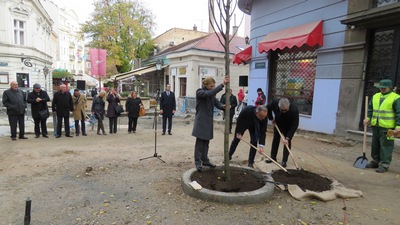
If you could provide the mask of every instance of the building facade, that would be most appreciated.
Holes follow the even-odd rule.
[[[395,84],[399,82],[399,52],[400,46],[399,19],[400,4],[398,0],[314,0],[308,1],[296,0],[284,1],[270,0],[266,1],[246,0],[239,0],[239,7],[242,11],[251,15],[251,34],[250,42],[252,47],[249,78],[249,103],[256,98],[256,89],[261,87],[268,96],[269,101],[276,97],[287,97],[300,108],[300,129],[332,134],[347,135],[349,131],[358,131],[362,124],[365,95],[370,97],[378,91],[373,85],[381,79],[391,79]]]
[[[139,92],[141,96],[146,96],[153,97],[159,88],[162,92],[165,88],[166,84],[171,84],[171,89],[180,100],[190,98],[195,98],[197,89],[202,87],[203,78],[207,76],[213,76],[218,84],[222,82],[225,75],[225,50],[218,40],[217,36],[214,32],[205,36],[190,40],[174,46],[171,46],[163,51],[143,62],[144,66],[122,74],[111,76],[110,81],[116,82],[120,91],[124,92],[132,90]],[[249,65],[238,65],[231,63],[230,66],[231,88],[235,96],[238,92],[240,88],[246,88],[239,86],[239,76],[248,76]],[[233,55],[241,51],[246,45],[245,38],[236,36],[232,38],[230,45],[230,60],[232,60]],[[162,64],[158,71],[155,65],[159,62]]]
[[[39,0],[25,1],[19,1],[1,0],[0,3],[0,37],[0,86],[1,92],[5,89],[9,88],[10,81],[17,81],[20,88],[27,90],[31,89],[34,83],[39,83],[48,90],[51,86],[51,77],[49,69],[52,65],[52,55],[53,49],[52,40],[55,39],[53,31],[53,21],[42,5]]]
[[[85,48],[84,41],[79,35],[80,27],[79,19],[75,11],[64,7],[65,6],[60,6],[49,0],[43,0],[42,3],[54,22],[53,31],[57,38],[54,43],[55,50],[53,53],[53,63],[52,70],[65,70],[71,73],[73,77],[72,79],[59,80],[54,80],[54,90],[61,82],[72,88],[77,88],[77,83],[84,83],[84,89],[89,88],[89,86],[96,87],[98,86],[98,81],[94,78],[90,76],[90,66],[88,50]]]

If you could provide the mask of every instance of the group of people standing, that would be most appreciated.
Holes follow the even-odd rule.
[[[33,90],[26,96],[25,92],[19,88],[17,81],[12,81],[8,90],[4,91],[2,101],[7,110],[8,117],[11,131],[11,140],[17,140],[17,127],[19,127],[19,139],[28,139],[25,135],[25,114],[28,102],[31,104],[32,117],[34,121],[35,138],[43,137],[48,139],[47,120],[50,116],[48,103],[51,101],[51,107],[54,118],[54,125],[55,129],[54,136],[59,139],[62,135],[62,127],[64,124],[65,134],[66,137],[72,137],[70,129],[70,122],[69,120],[71,113],[75,123],[75,136],[87,136],[85,120],[87,120],[86,110],[88,101],[85,95],[81,93],[79,89],[74,89],[73,94],[68,91],[65,84],[59,85],[59,91],[55,92],[52,102],[46,91],[42,90],[41,85],[37,83],[33,85]],[[97,131],[97,135],[106,135],[103,121],[105,116],[109,118],[109,134],[117,133],[117,121],[122,112],[117,110],[121,103],[121,97],[113,87],[107,94],[103,89],[99,94],[94,95],[91,108],[91,112],[98,122]],[[160,103],[160,113],[163,117],[163,136],[167,129],[166,125],[168,121],[168,134],[172,136],[172,118],[176,110],[175,94],[170,90],[170,85],[167,85],[165,91],[161,94]],[[132,91],[128,97],[125,104],[125,109],[128,119],[128,133],[135,133],[136,131],[139,113],[144,106],[140,98],[135,91]],[[109,103],[106,110],[106,102]]]

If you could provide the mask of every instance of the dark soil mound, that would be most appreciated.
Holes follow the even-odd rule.
[[[201,173],[197,172],[193,173],[191,180],[193,181],[197,181],[202,187],[207,189],[212,190],[223,192],[244,192],[253,191],[258,189],[264,186],[258,179],[251,174],[244,171],[231,169],[231,181],[224,181],[224,171],[219,169],[209,169],[211,170],[206,170]]]
[[[293,170],[290,169],[287,171],[291,174],[287,174],[285,171],[281,170],[274,171],[272,174],[274,181],[285,184],[295,184],[299,186],[303,191],[308,190],[316,192],[321,192],[329,190],[331,190],[331,186],[332,182],[330,179],[326,178],[314,173],[304,170]]]

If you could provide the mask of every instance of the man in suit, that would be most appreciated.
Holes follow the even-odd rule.
[[[232,131],[232,126],[233,118],[235,114],[235,109],[238,104],[236,96],[235,97],[232,93],[232,89],[230,89],[230,113],[229,128],[229,132],[231,135]],[[224,105],[226,104],[225,93],[221,96],[220,102]]]
[[[268,114],[269,120],[272,120],[273,125],[277,125],[282,134],[285,138],[284,142],[285,148],[284,146],[283,156],[281,164],[284,167],[286,167],[289,154],[286,145],[291,149],[291,141],[298,127],[299,123],[299,113],[298,109],[294,104],[290,104],[289,100],[286,98],[276,98],[267,106],[268,110]],[[271,152],[271,158],[276,161],[278,149],[281,140],[281,136],[275,126],[274,128],[274,135],[272,143]],[[271,160],[266,160],[266,163],[271,163]]]
[[[61,136],[62,124],[62,120],[64,120],[64,124],[66,137],[72,137],[70,134],[70,129],[69,120],[70,110],[72,113],[73,109],[73,105],[72,98],[71,94],[67,91],[67,88],[65,84],[61,84],[63,85],[60,85],[60,91],[55,93],[54,96],[52,103],[52,111],[54,115],[54,112],[57,116],[57,131],[56,138],[60,138]]]
[[[176,111],[176,101],[174,93],[169,89],[171,89],[170,84],[166,84],[166,90],[161,94],[160,101],[160,114],[161,114],[163,118],[162,125],[162,135],[165,135],[166,129],[166,125],[168,119],[168,135],[172,135],[171,131],[172,127],[172,118]]]
[[[22,90],[18,88],[18,84],[15,80],[10,83],[10,89],[6,90],[3,94],[2,101],[3,105],[7,108],[7,112],[11,133],[11,138],[13,141],[16,140],[17,128],[17,123],[19,128],[19,139],[29,139],[23,135],[25,134],[24,114],[27,106],[26,101],[26,94]]]
[[[234,139],[232,141],[229,151],[229,158],[231,159],[245,131],[249,129],[250,137],[250,143],[256,147],[258,142],[259,145],[258,152],[263,153],[263,148],[265,144],[267,125],[268,120],[267,119],[268,109],[263,105],[256,106],[258,107],[252,106],[248,106],[243,109],[240,113],[237,119]],[[248,167],[253,168],[254,161],[256,153],[256,150],[251,147],[250,146],[250,150],[248,160]]]

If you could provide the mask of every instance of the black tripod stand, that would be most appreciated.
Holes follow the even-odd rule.
[[[159,101],[159,98],[160,92],[158,89],[156,96],[156,104],[155,108],[154,115],[153,125],[155,133],[155,141],[154,152],[153,156],[145,157],[146,158],[141,158],[140,161],[151,158],[155,157],[156,158],[160,160],[164,163],[165,163],[165,161],[161,159],[161,155],[158,155],[157,152],[157,115],[158,117],[157,110],[157,105]]]

